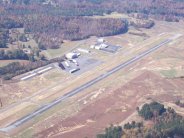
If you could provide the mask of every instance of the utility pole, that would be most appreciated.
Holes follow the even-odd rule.
[[[2,101],[0,97],[0,106],[3,107]]]
[[[1,86],[3,86],[3,81],[4,80],[0,79],[1,80],[0,85]]]
[[[1,83],[0,81],[0,87],[4,86],[3,85],[3,79],[0,79]],[[0,107],[2,107],[3,106],[1,98],[0,99]]]

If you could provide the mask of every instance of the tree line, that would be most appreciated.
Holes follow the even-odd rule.
[[[171,20],[176,18],[177,17],[184,17],[184,8],[183,10],[184,2],[181,0],[169,0],[171,1],[165,0],[160,1],[158,0],[143,0],[139,1],[135,0],[102,0],[70,0],[72,1],[64,0],[51,0],[58,6],[44,5],[42,4],[46,1],[44,0],[12,0],[9,4],[7,3],[1,4],[3,10],[5,6],[8,13],[14,14],[12,13],[23,14],[42,14],[47,13],[45,14],[49,15],[76,16],[84,16],[103,15],[104,13],[108,14],[112,12],[129,13],[143,13],[149,16],[155,17],[160,19],[165,20],[170,18]]]

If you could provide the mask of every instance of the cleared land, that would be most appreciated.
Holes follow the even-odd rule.
[[[22,129],[26,128],[24,132],[19,133],[17,137],[21,137],[30,135],[40,137],[72,137],[76,136],[83,137],[87,136],[92,137],[98,132],[101,132],[109,123],[121,123],[129,115],[135,111],[136,106],[143,103],[149,97],[163,101],[172,102],[178,98],[184,96],[182,92],[183,88],[183,79],[171,79],[164,76],[162,71],[172,69],[176,70],[175,78],[182,74],[184,66],[182,61],[183,57],[182,49],[184,49],[183,44],[183,35],[181,38],[147,57],[135,64],[130,66],[125,69],[118,72],[86,90],[82,93],[70,98],[69,99],[37,117],[28,123],[20,127]],[[179,33],[183,34],[183,30],[178,28],[183,26],[183,22],[179,23],[174,23],[158,22],[154,28],[149,30],[142,29],[141,32],[148,34],[149,38],[130,34],[120,35],[104,38],[113,45],[119,45],[123,47],[115,54],[94,50],[92,50],[92,57],[98,57],[98,60],[105,62],[97,67],[86,72],[81,75],[77,76],[70,75],[58,68],[55,69],[27,81],[24,81],[11,84],[5,84],[0,89],[0,93],[7,92],[2,99],[5,104],[0,114],[4,114],[6,112],[7,116],[1,117],[1,128],[4,127],[25,115],[26,114],[22,112],[27,108],[29,113],[41,106],[65,94],[74,88],[94,78],[118,65],[120,63],[129,59],[135,55],[150,48],[168,38]],[[85,40],[85,45],[81,45],[82,48],[88,48],[97,39],[93,36],[92,38]],[[21,103],[27,107],[20,107],[22,105],[16,103]],[[15,96],[18,92],[21,98]],[[13,100],[7,98],[11,95]],[[5,102],[5,97],[8,101],[8,103]],[[135,31],[133,27],[131,31]],[[166,34],[159,35],[164,32]],[[118,116],[115,118],[112,116]],[[160,97],[165,97],[161,99]]]
[[[45,112],[51,108],[55,106],[61,102],[68,99],[69,98],[81,92],[94,85],[100,81],[112,75],[118,71],[125,68],[130,65],[138,61],[148,55],[154,52],[163,46],[168,44],[168,43],[172,42],[173,39],[172,39],[168,38],[170,39],[165,40],[157,45],[139,54],[125,62],[122,63],[110,70],[105,73],[86,83],[78,87],[62,96],[57,98],[57,99],[53,101],[45,106],[41,106],[40,108],[33,112],[20,119],[17,120],[11,124],[6,127],[1,129],[1,131],[8,132],[13,130],[14,129],[15,129],[26,122],[27,122],[40,114],[44,112]]]

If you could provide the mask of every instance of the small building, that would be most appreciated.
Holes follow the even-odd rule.
[[[109,46],[107,44],[103,43],[99,45],[101,46],[99,47],[103,48],[107,48]]]
[[[108,45],[104,43],[96,45],[89,47],[91,48],[99,50],[103,49],[108,47]]]
[[[90,48],[93,49],[95,48],[95,45],[91,45]]]
[[[104,43],[106,41],[102,38],[99,38],[97,41],[97,43]]]
[[[84,53],[90,53],[90,51],[86,49],[78,48],[77,50]]]
[[[23,52],[27,54],[31,54],[31,49],[27,48],[25,48],[24,47]]]
[[[94,47],[96,48],[94,49],[100,50],[102,48],[100,47],[102,46],[98,45]]]
[[[72,53],[68,53],[64,56],[68,59],[74,59],[79,57],[80,55],[80,53],[78,53],[70,52]]]
[[[77,61],[78,60],[72,59],[71,62],[72,62],[76,65],[79,66],[79,65]]]
[[[70,67],[70,66],[66,60],[65,63],[66,67]]]

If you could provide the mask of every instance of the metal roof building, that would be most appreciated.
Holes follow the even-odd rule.
[[[73,53],[68,53],[64,56],[68,59],[71,59],[78,58],[80,54],[81,53],[75,53],[71,52]]]

